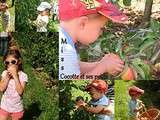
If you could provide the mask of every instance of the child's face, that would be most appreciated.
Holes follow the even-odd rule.
[[[18,65],[18,60],[16,59],[11,55],[9,55],[4,62],[4,63],[7,67],[8,68],[12,66]]]
[[[0,11],[6,11],[7,7],[6,3],[0,3]]]
[[[100,97],[104,94],[98,91],[98,90],[93,87],[91,87],[89,91],[90,96],[91,94],[92,99],[97,100],[100,98],[102,98]]]
[[[47,10],[45,10],[40,13],[43,17],[44,16],[49,14],[49,11]]]
[[[79,32],[79,39],[78,37],[79,42],[80,42],[85,45],[89,45],[91,43],[95,42],[102,33],[103,31],[103,29],[108,20],[107,19],[107,18],[103,16],[99,16],[96,18],[87,18],[89,19],[85,18],[88,19],[83,21],[82,22],[80,26],[82,26],[79,28],[81,28]]]

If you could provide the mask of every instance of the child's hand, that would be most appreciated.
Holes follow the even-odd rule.
[[[148,118],[147,117],[143,117],[143,118],[140,119],[142,120],[148,120]]]
[[[113,114],[111,110],[107,109],[102,110],[100,113],[103,114],[112,115]]]
[[[8,71],[4,74],[3,79],[6,80],[10,80],[11,78],[11,76]]]
[[[32,22],[29,18],[28,20],[28,23],[31,24],[32,24]]]
[[[18,66],[16,65],[13,65],[9,66],[7,70],[8,70],[9,74],[15,79],[19,78],[18,77]]]
[[[136,109],[132,110],[136,113],[139,111]]]
[[[103,67],[106,67],[104,68],[105,70],[105,71],[112,75],[114,75],[114,76],[123,71],[124,67],[124,61],[121,60],[118,55],[114,54],[110,53],[112,54],[106,54],[102,59],[100,62],[100,65],[101,63]]]
[[[82,100],[78,100],[80,101],[76,101],[76,107],[77,109],[85,106],[87,104]]]

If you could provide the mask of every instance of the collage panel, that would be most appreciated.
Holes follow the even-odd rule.
[[[22,119],[25,120],[59,120],[59,107],[58,109],[59,95],[57,78],[58,70],[57,68],[58,64],[58,33],[48,33],[44,34],[35,32],[27,32],[29,33],[21,32],[10,33],[8,38],[9,42],[8,46],[5,46],[5,55],[3,51],[0,57],[0,75],[1,73],[0,82],[0,91],[1,97],[0,96],[1,103],[0,108],[0,120],[9,120],[7,119],[18,120]]]
[[[150,81],[144,80],[140,80],[138,81],[127,81],[129,82],[123,81],[115,81],[115,120],[153,120],[159,120],[160,118],[160,106],[159,101],[160,97],[159,95],[160,87],[159,89],[160,81],[154,80]]]
[[[122,8],[123,13],[117,9],[116,4],[121,4],[121,2],[109,2],[105,1],[104,3],[98,2],[94,2],[94,0],[87,1],[83,0],[81,1],[77,1],[73,4],[72,0],[59,0],[59,19],[60,23],[59,38],[59,80],[76,79],[98,79],[133,80],[153,80],[160,79],[159,74],[160,51],[159,49],[160,44],[159,40],[160,36],[160,27],[159,17],[154,14],[158,13],[159,4],[158,0],[153,2],[153,15],[152,13],[146,22],[143,16],[142,11],[144,11],[147,15],[145,7],[150,3],[145,3],[144,1],[128,2],[131,4],[129,6],[123,5]],[[112,9],[105,9],[102,11],[96,8],[98,3],[110,8],[112,5]],[[116,11],[115,16],[110,16],[109,13],[111,13]],[[141,4],[143,7],[139,9],[136,4],[140,7]],[[94,11],[91,15],[90,10]],[[123,22],[120,18],[124,18]],[[76,7],[75,3],[78,6],[82,7]]]
[[[57,32],[58,30],[58,0],[23,0],[17,0],[16,5],[16,31],[23,32],[35,31],[36,32]]]
[[[62,120],[114,120],[114,97],[115,99],[114,92],[114,81],[108,80],[83,80],[62,80],[64,81],[59,81],[59,108],[60,110],[59,115],[59,119]]]
[[[113,49],[117,46],[109,46],[111,42],[107,40],[111,34],[107,35],[107,30],[105,29],[109,20],[119,23],[126,23],[127,19],[128,19],[126,15],[121,12],[112,2],[106,1],[96,1],[92,0],[88,1],[84,0],[80,1],[79,0],[72,2],[72,0],[69,1],[65,0],[59,0],[59,19],[60,23],[59,38],[59,80],[76,79],[114,79],[119,73],[123,71],[124,64],[123,61],[118,54],[118,50],[117,53]],[[111,7],[111,9],[105,9],[105,7]],[[114,14],[115,11],[115,16],[109,14]],[[103,38],[100,38],[101,34]],[[104,34],[102,34],[104,30]],[[110,26],[110,24],[107,25]],[[115,33],[115,31],[112,32]]]
[[[15,30],[15,4],[16,0],[1,0],[0,3],[0,32],[14,32]]]

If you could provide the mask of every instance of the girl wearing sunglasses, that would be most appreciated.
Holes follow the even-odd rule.
[[[0,87],[0,91],[3,92],[2,99],[1,97],[0,114],[0,120],[7,120],[10,116],[12,119],[13,120],[21,120],[23,116],[24,111],[23,108],[22,97],[26,83],[28,78],[27,79],[27,74],[24,73],[22,67],[22,60],[20,54],[18,50],[9,50],[7,54],[4,57],[5,70],[3,72],[1,76]]]

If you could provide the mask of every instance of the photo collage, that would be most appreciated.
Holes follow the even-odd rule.
[[[0,120],[160,120],[160,0],[0,0]]]

